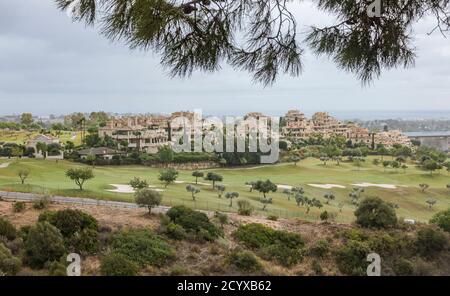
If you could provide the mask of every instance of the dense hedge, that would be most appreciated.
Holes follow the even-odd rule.
[[[47,211],[43,212],[39,217],[38,221],[42,222],[46,221],[60,230],[64,238],[65,244],[68,250],[85,254],[90,254],[95,253],[98,249],[98,223],[96,219],[90,215],[79,210],[65,209],[67,210],[55,211],[57,212]]]
[[[9,240],[11,240],[15,239],[17,235],[17,231],[13,225],[9,221],[4,219],[0,217],[0,236],[4,236],[5,237]]]
[[[115,253],[124,255],[130,260],[143,267],[147,265],[162,266],[169,262],[175,258],[175,253],[171,246],[159,236],[146,229],[140,229],[136,230],[129,230],[116,233],[113,237],[111,243],[111,247]]]
[[[47,222],[39,223],[29,229],[24,244],[26,260],[28,264],[32,267],[42,268],[47,262],[58,261],[65,253],[64,239],[59,230],[55,227]]]
[[[241,271],[248,272],[256,272],[262,270],[262,266],[261,264],[255,255],[249,251],[248,251],[236,249],[231,251],[228,255],[226,259],[226,262]]]
[[[244,245],[249,248],[256,250],[262,257],[268,260],[274,259],[281,264],[285,266],[290,266],[299,262],[303,256],[305,243],[301,236],[298,234],[285,231],[277,230],[267,227],[261,224],[251,223],[253,224],[242,225],[233,233],[234,237]]]
[[[107,276],[134,276],[138,274],[139,270],[139,266],[132,261],[128,259],[128,257],[122,254],[116,253],[111,253],[101,258],[101,267],[100,267],[102,275]]]
[[[19,258],[13,256],[10,250],[2,243],[0,243],[0,274],[4,273],[3,274],[8,276],[15,275],[18,273],[21,267],[21,262]]]
[[[173,223],[177,224],[183,227],[186,231],[188,233],[195,235],[197,239],[203,240],[212,241],[223,235],[223,231],[211,222],[208,217],[205,213],[193,210],[184,206],[175,206],[170,209],[167,213],[167,215]]]

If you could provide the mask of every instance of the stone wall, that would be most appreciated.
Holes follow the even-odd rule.
[[[200,170],[204,169],[217,168],[221,166],[218,163],[214,162],[193,162],[189,163],[175,163],[163,164],[159,163],[155,164],[151,164],[148,166],[155,168],[172,168],[178,170]]]

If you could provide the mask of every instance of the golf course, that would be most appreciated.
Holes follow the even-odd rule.
[[[191,171],[180,171],[176,182],[165,187],[158,179],[159,169],[143,166],[98,166],[93,169],[95,177],[85,183],[84,190],[80,191],[74,182],[65,176],[67,169],[88,166],[66,161],[31,159],[0,159],[0,190],[5,191],[30,192],[41,194],[123,201],[133,201],[134,197],[128,182],[134,177],[145,179],[152,188],[161,192],[163,196],[162,204],[169,206],[183,204],[187,206],[213,211],[237,212],[237,200],[247,199],[260,215],[298,218],[313,221],[317,221],[321,212],[325,211],[336,214],[336,222],[349,223],[353,221],[355,208],[348,195],[356,188],[364,188],[359,199],[369,196],[377,196],[397,206],[397,217],[425,222],[435,213],[450,207],[450,189],[446,188],[450,181],[450,175],[445,169],[432,174],[417,167],[411,162],[406,169],[388,169],[372,164],[373,157],[369,157],[359,168],[349,161],[338,164],[330,162],[326,164],[315,158],[308,158],[296,164],[288,163],[250,167],[210,169],[223,177],[223,182],[217,183],[226,186],[225,192],[238,192],[240,196],[232,201],[234,206],[230,207],[230,201],[223,196],[219,199],[217,190],[213,190],[211,182],[199,178],[197,186]],[[308,214],[304,206],[297,206],[294,198],[283,194],[283,189],[292,186],[302,187],[307,197],[319,199],[324,204],[322,208],[311,208]],[[267,179],[278,185],[278,190],[267,194],[273,201],[264,212],[260,202],[261,194],[245,185],[247,182]],[[196,196],[196,202],[192,198],[191,193],[186,191],[187,184],[192,184],[201,190]],[[30,173],[23,186],[18,175],[20,170],[26,170]],[[323,196],[328,193],[333,193],[336,198],[328,203]],[[423,191],[418,184],[425,184],[430,186]],[[432,198],[436,203],[430,207],[427,201]]]

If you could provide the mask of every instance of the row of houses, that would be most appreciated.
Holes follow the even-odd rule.
[[[324,138],[328,138],[334,135],[340,136],[355,143],[364,143],[369,146],[374,146],[378,144],[382,144],[388,147],[398,144],[410,146],[411,144],[410,139],[397,130],[378,132],[374,133],[353,123],[344,122],[337,119],[324,112],[317,112],[309,119],[303,113],[298,110],[289,110],[283,118],[284,124],[281,130],[281,138],[292,141],[309,139],[308,138],[319,135]],[[180,117],[184,117],[192,121],[194,114],[193,112],[176,112],[169,115],[148,115],[117,117],[111,119],[104,127],[99,129],[99,137],[109,136],[119,141],[126,141],[129,147],[134,148],[151,153],[157,152],[158,148],[171,143],[171,137],[175,131],[171,124],[174,119]],[[270,117],[258,112],[252,112],[247,114],[242,118],[247,119],[251,117],[257,119],[266,118],[270,121]]]
[[[387,147],[391,147],[396,144],[411,146],[411,140],[399,130],[376,132],[371,132],[366,128],[361,127],[352,122],[344,122],[337,119],[325,112],[317,112],[309,119],[303,113],[298,110],[289,110],[284,117],[285,126],[282,129],[282,137],[293,140],[305,140],[313,136],[321,136],[325,139],[335,135],[343,137],[353,143],[365,143],[366,145],[375,147],[378,144],[382,144]]]

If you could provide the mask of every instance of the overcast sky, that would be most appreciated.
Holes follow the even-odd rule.
[[[430,36],[425,35],[433,26],[433,22],[425,22],[415,27],[415,34],[418,56],[415,69],[400,69],[384,72],[382,78],[369,87],[361,87],[360,82],[352,75],[341,71],[325,58],[317,58],[308,53],[304,57],[304,73],[298,78],[281,77],[273,87],[265,88],[258,84],[253,84],[248,73],[235,71],[225,65],[219,73],[195,73],[191,78],[171,79],[159,64],[158,57],[149,52],[131,51],[124,44],[108,42],[95,28],[86,28],[83,24],[75,23],[64,13],[57,10],[52,0],[0,0],[0,115],[28,112],[41,115],[69,113],[76,111],[88,112],[98,110],[123,113],[130,112],[149,112],[153,113],[200,108],[207,114],[233,114],[255,111],[281,115],[288,109],[295,108],[309,112],[323,110],[339,113],[369,114],[375,111],[401,111],[405,112],[438,111],[450,114],[450,67],[450,40],[443,38],[438,32]],[[294,4],[300,30],[306,30],[308,25],[326,22],[328,17],[318,13],[309,3]]]

